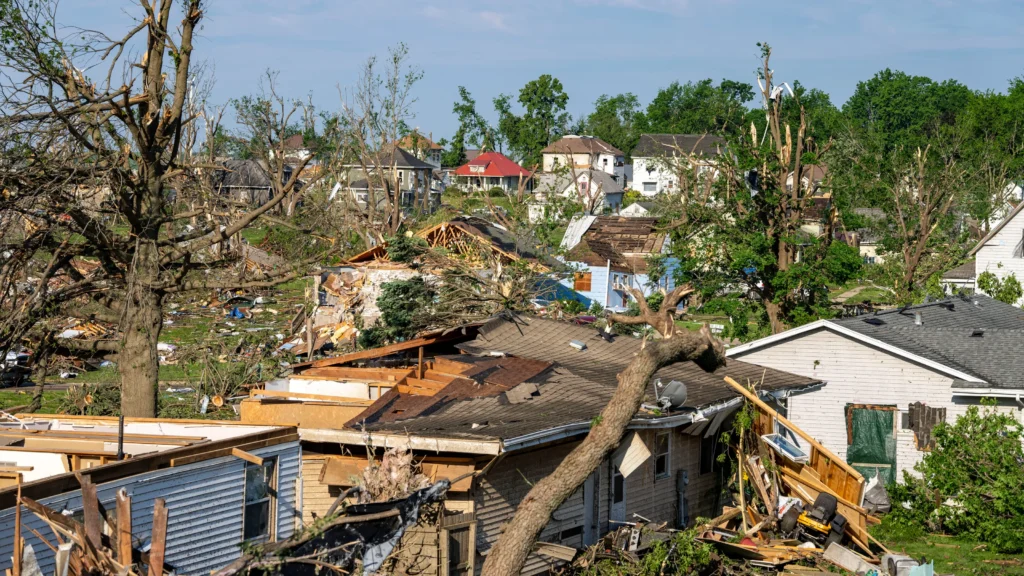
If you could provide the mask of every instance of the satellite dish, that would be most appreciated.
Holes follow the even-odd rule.
[[[674,409],[678,409],[683,407],[687,399],[687,389],[685,384],[677,380],[673,380],[664,386],[659,395],[659,403],[665,410]],[[659,382],[659,389],[661,387]]]

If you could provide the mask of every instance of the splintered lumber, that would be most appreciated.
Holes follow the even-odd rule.
[[[116,495],[117,539],[118,561],[124,565],[130,565],[132,562],[132,531],[131,498],[123,488]]]
[[[155,500],[151,533],[151,546],[149,552],[149,576],[162,576],[166,541],[166,532],[168,516],[165,500],[160,498]]]
[[[756,406],[761,411],[771,417],[808,443],[811,447],[810,461],[809,465],[817,469],[821,477],[821,481],[849,501],[861,502],[864,480],[863,476],[823,445],[768,405],[755,394],[726,375],[724,381]]]
[[[726,508],[721,515],[713,519],[701,526],[699,531],[703,531],[709,529],[718,527],[740,515],[740,508]]]
[[[748,472],[748,474],[755,488],[756,493],[762,501],[769,515],[774,514],[778,502],[772,500],[765,485],[764,480],[765,471],[761,466],[757,457],[752,456],[745,462]]]
[[[82,482],[81,489],[83,508],[83,517],[86,536],[91,544],[97,548],[101,548],[102,520],[100,515],[96,489],[96,485],[89,481],[88,476],[83,476],[79,478]]]
[[[231,448],[231,455],[262,467],[264,460],[260,457],[245,451],[238,448]]]

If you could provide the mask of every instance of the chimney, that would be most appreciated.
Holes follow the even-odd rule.
[[[914,316],[914,321],[915,325],[920,326],[923,324],[922,315],[920,311],[915,311]]]

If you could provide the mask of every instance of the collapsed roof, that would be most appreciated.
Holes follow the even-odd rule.
[[[647,270],[646,257],[661,254],[667,246],[667,234],[657,229],[657,218],[606,216],[592,217],[588,227],[581,237],[578,243],[570,247],[566,259],[573,262],[580,262],[593,266],[604,266],[610,264],[613,270],[623,272],[642,272]]]

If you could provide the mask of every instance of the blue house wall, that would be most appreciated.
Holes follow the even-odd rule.
[[[590,307],[595,301],[608,310],[616,312],[625,311],[628,307],[627,302],[631,298],[625,290],[614,289],[613,280],[616,276],[622,278],[625,285],[640,289],[648,297],[659,288],[650,286],[650,280],[648,274],[635,274],[610,270],[608,266],[594,266],[579,262],[567,262],[571,267],[581,273],[591,273],[591,291],[574,291],[574,278],[570,277],[559,281],[563,286],[574,292],[573,298]],[[666,275],[664,288],[670,292],[675,286],[675,274],[678,268],[679,260],[670,257],[666,262]]]

